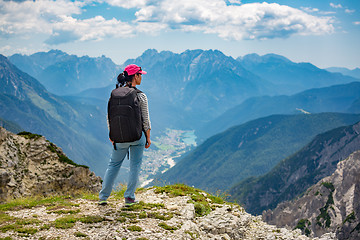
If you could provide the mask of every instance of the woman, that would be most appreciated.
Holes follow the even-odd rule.
[[[107,198],[110,196],[113,186],[115,180],[126,155],[130,152],[130,171],[127,189],[124,194],[125,200],[125,206],[130,206],[136,203],[135,196],[135,192],[141,166],[144,148],[149,148],[151,144],[150,135],[151,125],[149,115],[147,96],[142,92],[137,90],[136,86],[141,84],[142,78],[142,74],[147,74],[140,67],[134,64],[126,66],[123,73],[119,74],[117,87],[123,87],[134,88],[138,91],[137,95],[140,105],[142,121],[143,133],[140,139],[132,142],[128,142],[114,143],[114,149],[107,169],[104,178],[102,189],[99,194],[99,205],[107,205]]]

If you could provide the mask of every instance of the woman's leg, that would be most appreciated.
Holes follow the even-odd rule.
[[[131,143],[130,150],[130,169],[129,178],[128,182],[127,189],[124,194],[125,199],[126,198],[130,198],[135,199],[135,192],[138,181],[143,155],[146,139],[144,135],[145,134],[143,134],[140,140]]]
[[[117,150],[113,149],[112,155],[105,174],[102,185],[102,189],[99,194],[99,198],[101,202],[102,201],[107,200],[107,199],[110,195],[113,187],[114,182],[118,174],[120,168],[127,153],[129,145],[121,144],[117,144]]]

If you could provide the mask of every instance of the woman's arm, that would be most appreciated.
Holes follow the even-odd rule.
[[[146,143],[145,148],[149,148],[151,144],[150,135],[151,125],[149,113],[147,96],[143,93],[139,93],[138,95],[140,102],[141,114],[142,112],[143,128],[145,133],[146,139]]]
[[[152,129],[149,129],[145,132],[146,140],[145,148],[149,148],[151,144],[150,135],[150,130]]]

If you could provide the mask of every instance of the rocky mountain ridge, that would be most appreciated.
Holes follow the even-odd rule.
[[[39,52],[28,56],[26,55],[15,54],[9,57],[9,60],[20,69],[40,81],[45,86],[48,91],[58,95],[67,95],[77,93],[89,88],[104,87],[112,83],[118,74],[119,66],[115,64],[112,60],[103,56],[94,58],[86,56],[79,57],[75,55],[70,55],[64,52],[57,50],[52,50],[48,52]]]
[[[339,162],[335,171],[332,175],[324,178],[315,185],[308,189],[304,195],[292,201],[279,204],[279,206],[273,210],[269,210],[263,213],[263,219],[270,224],[274,224],[280,227],[298,228],[308,235],[313,236],[320,236],[327,232],[336,232],[337,239],[360,239],[360,151],[356,151],[350,155],[347,159]]]
[[[243,204],[248,212],[255,214],[261,214],[263,210],[273,209],[281,202],[290,200],[303,193],[310,187],[322,179],[333,174],[336,169],[337,163],[347,158],[352,152],[360,150],[360,121],[352,125],[337,128],[318,135],[306,146],[294,154],[283,160],[275,167],[265,175],[258,177],[251,177],[239,183],[230,190],[231,199]]]
[[[19,205],[11,207],[10,205],[0,205],[7,217],[0,226],[0,238],[17,239],[65,239],[69,240],[82,238],[95,240],[126,239],[134,240],[183,239],[216,239],[220,240],[239,239],[250,240],[257,239],[304,240],[313,239],[302,235],[300,230],[289,230],[269,225],[262,221],[260,216],[256,217],[247,213],[240,206],[224,202],[202,191],[182,185],[165,186],[139,190],[136,194],[140,204],[125,208],[123,197],[119,197],[120,193],[112,195],[107,206],[99,206],[94,197],[80,198],[75,197],[58,200],[54,199],[46,204],[39,203],[30,208]],[[319,238],[314,239],[329,240],[334,239],[332,234],[327,234]]]
[[[76,164],[66,157],[62,150],[55,145],[39,135],[28,133],[22,133],[25,135],[16,135],[0,127],[0,203],[10,199],[38,195],[46,196],[56,194],[64,194],[81,190],[94,191],[98,191],[101,187],[101,179],[91,172],[88,167]]]

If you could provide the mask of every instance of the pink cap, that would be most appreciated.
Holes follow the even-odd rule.
[[[134,64],[129,64],[131,65],[126,66],[124,70],[125,71],[126,71],[128,75],[133,75],[137,73],[143,74],[147,74],[147,72],[142,70],[141,67],[138,66]]]

